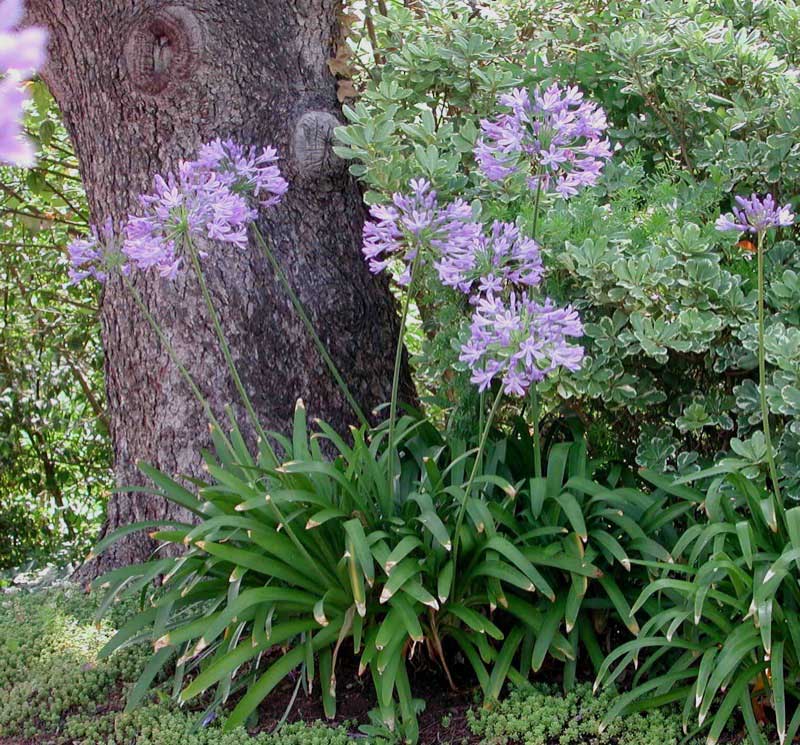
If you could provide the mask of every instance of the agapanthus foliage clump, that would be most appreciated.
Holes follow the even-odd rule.
[[[436,266],[439,278],[445,286],[452,287],[466,293],[476,291],[483,295],[497,294],[510,287],[533,287],[540,283],[544,270],[538,244],[532,239],[523,235],[519,227],[512,223],[495,221],[487,234],[480,235],[468,244],[454,243],[446,246]]]
[[[25,13],[22,0],[1,0],[0,5],[0,162],[18,166],[31,166],[34,160],[34,150],[30,142],[24,137],[22,120],[23,106],[28,96],[23,87],[24,81],[39,70],[45,61],[48,35],[45,30],[38,28],[17,29]]]
[[[740,196],[735,197],[735,205],[731,213],[721,214],[716,223],[717,229],[721,231],[735,231],[756,234],[761,233],[771,228],[789,226],[793,224],[795,217],[790,205],[778,206],[772,194],[760,198],[757,194],[753,194],[748,198]]]
[[[370,211],[373,221],[368,221],[364,227],[363,253],[373,274],[388,269],[395,260],[403,261],[404,269],[398,280],[400,284],[407,285],[411,282],[411,269],[420,251],[430,251],[437,257],[448,251],[455,252],[468,250],[480,233],[480,225],[474,221],[470,206],[460,198],[445,206],[440,206],[437,195],[427,180],[415,179],[410,182],[410,194],[394,193],[392,205],[374,205]]]
[[[611,157],[611,146],[604,134],[608,126],[605,113],[597,104],[584,99],[583,93],[576,87],[563,87],[555,83],[543,91],[537,89],[531,94],[522,88],[499,96],[498,103],[509,111],[491,120],[481,120],[482,135],[475,146],[475,154],[482,176],[493,182],[504,181],[521,174],[530,190],[552,191],[565,198],[573,197],[583,187],[596,185],[606,161]]]
[[[211,242],[226,243],[242,249],[248,245],[248,227],[258,218],[259,209],[276,206],[288,189],[288,184],[281,175],[274,148],[265,148],[262,152],[227,141],[217,140],[202,147],[197,160],[181,162],[176,173],[155,177],[153,191],[141,196],[142,214],[130,216],[122,231],[122,240],[117,238],[109,223],[101,230],[93,228],[91,237],[74,241],[69,248],[72,282],[78,282],[90,276],[103,283],[111,270],[120,268],[126,272],[132,267],[145,271],[153,269],[164,278],[174,279],[180,271],[186,246],[204,256]]]
[[[488,389],[494,379],[500,379],[505,393],[509,395],[524,396],[532,384],[539,382],[560,367],[574,372],[580,368],[584,353],[582,346],[570,343],[569,338],[583,336],[583,327],[576,311],[571,307],[559,308],[549,299],[540,304],[527,296],[512,292],[507,299],[497,296],[481,297],[472,319],[469,340],[462,346],[460,360],[468,365],[472,373],[471,380],[482,391]]]

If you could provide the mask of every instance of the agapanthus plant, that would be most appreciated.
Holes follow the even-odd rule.
[[[468,365],[472,372],[471,380],[482,391],[488,389],[494,379],[500,379],[505,394],[523,397],[532,384],[539,382],[560,367],[573,371],[579,370],[584,354],[583,347],[570,343],[569,338],[583,336],[583,328],[576,311],[572,307],[559,308],[549,299],[539,303],[526,296],[512,292],[507,299],[497,296],[481,298],[472,319],[469,339],[462,347],[460,360]]]
[[[607,129],[606,115],[598,105],[584,99],[583,94],[577,87],[563,87],[555,83],[543,91],[537,89],[531,94],[522,88],[499,96],[498,103],[509,111],[491,120],[481,121],[482,135],[475,146],[475,156],[482,174],[490,181],[499,182],[520,175],[531,190],[553,191],[566,199],[574,195],[582,188],[596,184],[606,162],[612,155],[610,143],[604,136]]]
[[[482,234],[466,245],[459,242],[446,245],[436,265],[439,278],[443,284],[466,293],[476,292],[482,295],[498,294],[511,287],[534,287],[540,283],[543,275],[543,265],[538,244],[533,239],[525,237],[518,226],[511,223],[495,221],[487,234]]]
[[[381,272],[398,260],[404,264],[404,270],[398,280],[403,286],[411,282],[411,268],[420,251],[429,251],[435,258],[447,252],[465,251],[480,234],[480,225],[474,221],[470,206],[460,198],[445,206],[439,205],[436,191],[432,190],[430,183],[423,179],[410,180],[410,194],[394,194],[392,204],[372,206],[370,213],[373,220],[365,223],[363,253],[373,274]]]
[[[187,258],[196,276],[230,373],[253,425],[262,440],[267,439],[233,361],[229,346],[208,289],[200,262],[213,242],[227,243],[244,249],[248,243],[248,228],[252,226],[256,241],[262,249],[326,364],[361,421],[368,422],[318,335],[256,223],[260,209],[275,207],[289,188],[277,164],[277,151],[269,146],[261,150],[218,139],[202,147],[197,160],[180,162],[177,175],[155,176],[153,193],[140,196],[144,214],[130,217],[124,228],[122,241],[114,234],[110,221],[100,230],[93,228],[90,237],[74,241],[69,247],[71,284],[90,277],[104,283],[111,271],[118,270],[126,277],[133,267],[145,271],[154,269],[164,278],[175,279]],[[168,353],[212,421],[213,413],[133,284],[127,280],[127,285],[141,311],[167,348]]]
[[[765,348],[765,317],[766,313],[765,300],[765,235],[770,229],[791,226],[794,222],[795,216],[789,204],[779,207],[771,194],[761,197],[753,193],[750,198],[738,196],[734,199],[736,204],[731,213],[721,215],[716,222],[717,229],[724,232],[731,231],[750,233],[756,235],[758,299],[758,346],[759,392],[762,426],[766,448],[766,458],[774,493],[778,508],[782,506],[780,480],[775,461],[769,417],[770,413],[767,398],[766,357]]]
[[[38,28],[16,29],[24,16],[23,0],[1,0],[0,5],[0,98],[0,162],[18,166],[31,166],[34,160],[34,150],[30,142],[24,137],[22,120],[23,106],[28,97],[23,87],[24,81],[44,65],[48,36],[45,30]]]
[[[404,302],[395,354],[392,390],[390,406],[388,439],[390,490],[394,481],[394,436],[400,368],[402,359],[404,331],[412,297],[412,287],[417,267],[427,260],[436,260],[448,251],[466,250],[480,234],[481,226],[473,220],[471,207],[460,198],[445,206],[439,206],[437,194],[425,179],[412,179],[409,184],[411,194],[394,193],[392,204],[373,206],[370,211],[373,220],[365,223],[363,231],[363,253],[372,272],[379,273],[399,261],[404,266],[398,282],[409,288]]]

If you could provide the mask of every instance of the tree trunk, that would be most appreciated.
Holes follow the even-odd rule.
[[[94,220],[99,223],[111,216],[118,227],[138,206],[138,194],[149,191],[153,175],[174,169],[181,157],[192,157],[202,143],[220,135],[248,144],[276,145],[291,188],[283,202],[264,217],[260,227],[270,235],[278,258],[322,338],[365,412],[389,398],[397,324],[395,310],[386,283],[370,275],[359,253],[364,210],[358,187],[331,149],[332,131],[340,116],[335,84],[327,66],[337,34],[339,3],[335,0],[195,0],[184,5],[147,0],[28,0],[30,21],[48,26],[51,32],[50,61],[43,75],[60,106],[79,158]],[[286,430],[297,397],[303,397],[310,412],[343,431],[355,419],[256,245],[246,252],[220,247],[205,260],[206,275],[240,374],[266,429]],[[104,290],[101,310],[110,426],[117,482],[122,485],[144,484],[135,464],[144,460],[171,474],[200,475],[200,450],[208,443],[208,422],[121,282],[112,279]],[[188,270],[174,283],[139,274],[134,283],[218,415],[237,398],[194,278]],[[175,508],[142,493],[120,493],[110,497],[106,530],[134,521],[181,515]],[[145,559],[155,546],[142,535],[117,544],[92,571]]]

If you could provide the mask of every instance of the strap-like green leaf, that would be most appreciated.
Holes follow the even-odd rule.
[[[508,635],[498,655],[490,675],[489,688],[487,698],[494,700],[499,699],[500,694],[509,672],[515,654],[523,638],[524,632],[521,627],[515,627]]]
[[[489,540],[486,545],[487,549],[496,551],[506,558],[531,580],[532,584],[544,595],[550,599],[551,601],[555,599],[555,593],[544,578],[527,558],[522,553],[519,549],[514,546],[505,538],[497,534]]]
[[[195,495],[176,481],[149,464],[141,461],[138,466],[141,471],[152,480],[161,491],[164,497],[173,502],[182,506],[195,514],[202,516],[204,513],[202,506]]]

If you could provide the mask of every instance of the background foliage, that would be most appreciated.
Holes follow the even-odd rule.
[[[102,365],[97,318],[97,299],[90,290],[67,287],[66,245],[70,237],[85,230],[87,219],[85,199],[75,159],[51,97],[41,83],[34,83],[27,125],[42,146],[38,166],[29,171],[0,167],[0,569],[17,566],[30,558],[68,560],[84,554],[95,533],[108,483],[109,448],[103,421]]]

